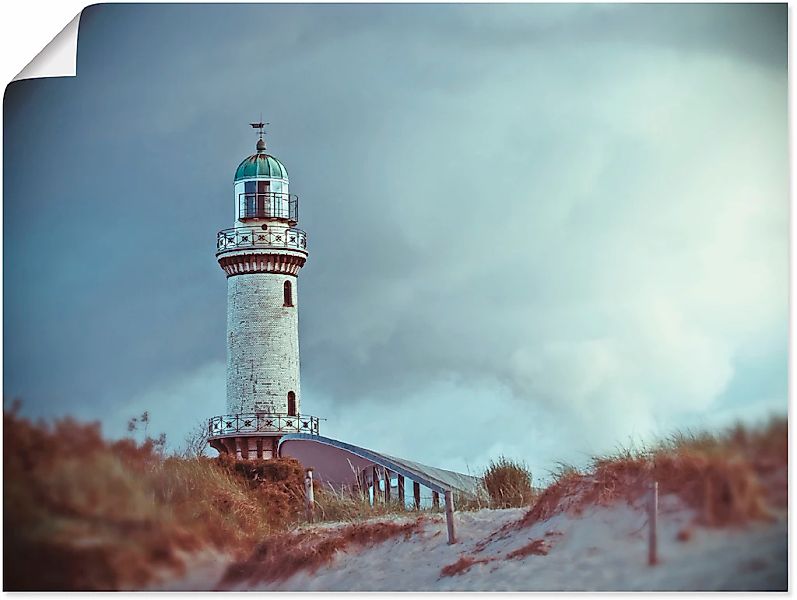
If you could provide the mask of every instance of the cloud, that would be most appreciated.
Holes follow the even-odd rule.
[[[604,449],[632,435],[647,435],[696,422],[715,425],[739,414],[751,416],[786,406],[788,206],[787,74],[784,6],[520,6],[488,7],[150,6],[104,5],[90,8],[82,24],[78,79],[15,83],[6,94],[8,155],[5,160],[5,366],[7,394],[21,394],[36,415],[70,410],[100,416],[111,430],[145,408],[174,441],[193,420],[224,411],[224,279],[213,258],[214,232],[231,225],[231,176],[236,164],[251,148],[245,123],[263,109],[271,127],[270,146],[289,168],[312,252],[299,284],[304,411],[330,416],[329,432],[403,456],[463,468],[503,451],[529,457],[535,464]],[[37,158],[53,141],[29,135],[46,117],[59,123],[58,159],[47,163],[47,176],[58,188],[28,185],[42,176]],[[263,37],[263,19],[281,23]],[[46,235],[29,230],[45,216]]]
[[[598,66],[590,75],[579,69],[578,95],[570,75],[526,56],[522,65],[538,77],[515,79],[516,64],[503,64],[483,76],[483,86],[445,102],[431,94],[419,133],[395,133],[394,142],[382,150],[383,168],[362,178],[378,188],[384,217],[372,216],[368,230],[341,232],[346,244],[315,245],[311,261],[323,262],[324,284],[346,292],[322,298],[328,311],[342,318],[305,325],[303,342],[312,356],[324,356],[324,365],[310,364],[311,377],[346,408],[352,400],[365,397],[378,412],[453,375],[473,385],[500,380],[522,401],[519,413],[531,419],[541,405],[564,422],[576,422],[567,439],[582,435],[611,444],[631,432],[653,432],[711,412],[735,376],[735,355],[755,339],[777,340],[786,315],[787,194],[784,162],[783,79],[749,64],[730,63],[724,58],[704,55],[685,64],[661,51],[633,57],[622,51],[610,56],[624,68]],[[320,296],[308,268],[303,282],[306,306]],[[388,258],[383,234],[400,237]],[[577,49],[564,60],[576,66],[587,58]],[[478,119],[471,112],[475,106],[486,108]],[[734,105],[716,99],[734,97]],[[478,423],[466,430],[475,436]],[[648,68],[655,58],[655,76]]]

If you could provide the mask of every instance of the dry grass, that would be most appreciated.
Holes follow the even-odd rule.
[[[638,505],[647,495],[651,481],[659,481],[659,494],[674,494],[696,512],[696,524],[717,527],[742,524],[754,520],[771,519],[771,508],[786,508],[788,495],[788,425],[785,418],[774,418],[764,427],[750,429],[739,425],[718,434],[700,433],[678,433],[650,448],[622,449],[613,455],[595,457],[590,468],[583,472],[570,465],[560,464],[553,483],[540,493],[530,510],[518,521],[506,524],[475,545],[474,552],[482,552],[493,542],[507,537],[515,530],[531,526],[561,513],[579,514],[588,507],[599,505],[607,506],[619,501]]]
[[[457,561],[444,567],[441,570],[440,577],[450,577],[462,574],[470,570],[470,568],[477,564],[484,564],[492,562],[493,558],[478,558],[468,555],[462,555]]]
[[[523,520],[522,526],[527,526],[565,511],[578,512],[591,505],[607,505],[619,500],[635,503],[646,494],[652,481],[658,481],[660,494],[674,494],[697,512],[697,523],[710,526],[725,526],[770,518],[770,506],[784,506],[787,495],[788,427],[785,419],[773,419],[766,427],[750,430],[738,425],[720,434],[677,434],[649,449],[623,450],[612,456],[596,457],[586,474],[571,468],[562,469],[553,484],[545,490]]]
[[[6,590],[113,590],[143,586],[165,567],[181,572],[183,555],[210,546],[244,559],[260,541],[281,539],[277,534],[293,528],[304,520],[304,469],[293,459],[239,462],[225,456],[219,458],[163,456],[157,441],[149,439],[139,444],[130,439],[110,443],[102,438],[98,424],[83,424],[67,418],[52,424],[32,423],[12,411],[4,413],[4,509],[5,543],[15,551],[4,553]],[[397,502],[379,503],[373,508],[361,495],[324,489],[316,484],[316,519],[327,521],[361,521],[375,516],[407,513]],[[389,537],[411,527],[386,525],[368,529],[345,530],[343,539],[313,548],[310,539],[297,551],[323,555],[334,552],[335,544],[368,543],[368,535]],[[295,561],[305,560],[293,553]]]
[[[418,530],[421,522],[356,524],[374,516],[406,512],[397,502],[372,506],[356,493],[345,494],[317,488],[317,518],[356,523],[321,536],[316,533],[285,534],[303,519],[303,468],[294,460],[238,462],[222,459],[165,457],[156,440],[107,442],[101,438],[99,426],[66,419],[51,424],[33,423],[12,412],[4,412],[4,565],[6,590],[109,590],[140,587],[165,566],[180,570],[182,554],[210,546],[245,559],[228,572],[228,583],[251,577],[270,579],[328,563],[337,552],[353,545],[364,546]],[[782,418],[758,430],[737,427],[718,435],[680,433],[654,447],[595,458],[587,473],[563,465],[553,483],[539,496],[523,519],[494,533],[475,548],[477,552],[513,528],[525,527],[560,513],[620,501],[635,503],[643,497],[651,480],[658,480],[661,494],[675,494],[696,511],[699,524],[721,526],[768,518],[770,508],[787,506],[788,425]],[[457,574],[484,560],[464,557],[443,571]]]
[[[316,518],[322,521],[345,522],[357,522],[374,517],[392,515],[420,514],[426,511],[419,511],[409,510],[396,499],[389,502],[379,501],[373,507],[367,498],[357,490],[338,491],[329,487],[317,486],[314,493],[316,509]]]
[[[476,564],[485,564],[499,560],[497,556],[478,557],[475,555],[484,550],[483,546],[478,545],[473,549],[474,554],[462,554],[457,561],[444,567],[441,571],[440,577],[448,577],[463,574]],[[509,553],[502,560],[521,560],[528,556],[533,555],[544,556],[548,554],[549,547],[547,542],[542,539],[537,539]]]
[[[231,565],[227,570],[219,586],[224,589],[245,583],[251,585],[263,582],[286,580],[302,569],[313,573],[319,568],[332,562],[337,553],[352,547],[363,548],[375,545],[402,535],[406,539],[423,528],[424,517],[418,517],[413,521],[400,523],[390,522],[363,523],[351,524],[339,529],[313,529],[296,533],[284,533],[271,536],[257,546],[255,550],[249,558]]]
[[[538,539],[532,541],[524,546],[513,551],[507,554],[506,558],[507,560],[518,559],[522,559],[531,555],[537,555],[544,556],[548,554],[548,548],[544,539]]]
[[[467,572],[473,565],[500,560],[494,556],[478,557],[493,543],[510,537],[514,532],[562,513],[578,514],[590,507],[625,502],[638,506],[647,496],[651,482],[658,481],[660,494],[673,494],[696,513],[696,524],[718,527],[744,524],[750,521],[770,518],[770,507],[785,507],[787,496],[788,454],[788,428],[786,419],[774,419],[767,426],[751,430],[738,425],[720,434],[677,434],[650,448],[622,449],[613,455],[594,458],[586,473],[566,464],[560,464],[553,483],[541,493],[531,508],[520,520],[508,523],[474,545],[470,554],[464,555],[441,571],[441,576],[453,576]],[[543,539],[537,539],[507,554],[505,560],[522,559],[531,555],[546,556],[551,546]],[[693,536],[691,528],[684,528],[676,534],[679,541],[686,542]],[[555,531],[547,531],[546,538],[561,534]]]
[[[143,585],[157,568],[168,567],[181,570],[181,554],[210,546],[235,553],[249,550],[257,541],[296,522],[302,512],[303,469],[292,460],[271,461],[268,465],[251,465],[246,468],[209,458],[185,459],[163,456],[152,439],[137,445],[133,440],[103,441],[98,424],[81,424],[67,418],[50,425],[24,420],[13,412],[4,413],[4,545],[11,550],[4,553],[5,590],[112,590]]]
[[[530,470],[524,463],[501,456],[497,461],[491,461],[483,476],[483,484],[489,495],[491,508],[501,508],[520,507],[529,505],[533,499],[532,478]]]

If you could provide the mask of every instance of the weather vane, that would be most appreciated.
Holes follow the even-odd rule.
[[[265,132],[264,127],[270,123],[262,121],[262,113],[261,113],[259,122],[250,123],[251,128],[258,129],[259,139],[262,140]]]

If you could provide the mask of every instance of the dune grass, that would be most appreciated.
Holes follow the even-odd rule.
[[[738,424],[720,433],[700,432],[679,432],[649,447],[621,448],[613,454],[593,457],[589,467],[583,471],[564,464],[555,475],[555,480],[542,494],[524,518],[523,527],[566,510],[578,511],[589,505],[606,505],[618,500],[634,503],[648,492],[651,482],[658,481],[660,494],[674,494],[696,512],[698,524],[713,526],[737,525],[753,520],[769,519],[772,515],[771,508],[785,508],[787,496],[788,424],[786,418],[775,418],[761,428],[748,428]]]
[[[318,521],[355,523],[378,516],[415,514],[419,515],[430,511],[429,509],[415,510],[402,504],[396,499],[386,502],[382,500],[372,505],[368,498],[357,490],[338,490],[319,485],[315,488],[315,516]]]
[[[332,530],[322,531],[305,531],[275,534],[258,544],[254,551],[247,559],[233,563],[226,571],[220,583],[220,588],[227,588],[244,583],[252,585],[262,581],[278,581],[287,579],[300,570],[313,571],[332,562],[337,553],[353,547],[361,549],[401,535],[405,540],[422,528],[424,516],[418,516],[415,520],[400,522],[384,522],[354,523]]]
[[[532,485],[532,475],[525,463],[501,456],[496,460],[490,462],[482,478],[484,486],[490,498],[490,504],[492,508],[501,508],[520,507],[529,505],[534,497]]]
[[[4,412],[4,544],[14,550],[4,553],[5,590],[111,590],[140,587],[165,567],[180,573],[185,554],[211,547],[242,560],[260,542],[293,529],[305,521],[304,467],[293,459],[238,461],[225,456],[209,458],[196,454],[165,456],[162,441],[148,438],[139,443],[131,439],[109,442],[102,438],[99,425],[82,423],[67,418],[50,423],[28,421],[12,410]],[[361,494],[326,489],[316,483],[316,520],[357,522],[377,516],[408,513],[398,502],[370,504]]]
[[[256,542],[276,531],[283,531],[301,520],[304,469],[296,461],[284,458],[264,466],[250,465],[244,469],[223,460],[204,458],[185,459],[164,456],[155,440],[109,442],[102,439],[98,424],[82,424],[67,418],[51,424],[29,422],[13,412],[4,413],[4,547],[5,590],[110,590],[141,585],[151,577],[154,566],[181,569],[181,554],[210,546],[233,554],[248,552]]]
[[[167,567],[180,572],[186,554],[209,547],[228,553],[242,571],[228,573],[231,579],[251,576],[259,561],[266,561],[271,578],[281,568],[327,563],[336,551],[349,545],[364,545],[416,530],[412,527],[360,523],[372,517],[411,513],[397,502],[371,504],[359,493],[316,487],[316,521],[350,522],[349,529],[318,538],[307,532],[290,533],[304,522],[303,467],[293,459],[237,462],[228,458],[166,456],[159,440],[147,438],[139,444],[131,439],[110,442],[103,439],[98,424],[83,424],[67,418],[50,424],[29,422],[14,411],[4,411],[4,565],[6,590],[100,590],[135,589],[150,581],[156,569]],[[787,507],[788,426],[786,419],[775,419],[765,427],[752,429],[738,426],[717,434],[680,432],[648,448],[621,449],[610,455],[595,457],[585,471],[563,464],[551,485],[535,496],[525,463],[501,457],[485,471],[485,486],[493,498],[456,501],[458,510],[506,506],[531,506],[523,518],[508,527],[525,527],[563,511],[579,511],[590,505],[640,501],[652,480],[658,480],[661,494],[675,494],[696,512],[698,524],[722,527],[770,517],[772,508]],[[274,557],[275,547],[285,554],[278,562]]]

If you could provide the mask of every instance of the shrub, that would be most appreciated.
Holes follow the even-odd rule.
[[[484,473],[483,482],[490,498],[492,507],[499,508],[519,507],[529,505],[533,498],[533,491],[531,483],[532,478],[531,473],[526,464],[501,456],[497,461],[492,461]]]

